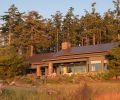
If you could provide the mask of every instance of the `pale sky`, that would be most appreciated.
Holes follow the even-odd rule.
[[[44,18],[48,18],[57,11],[61,11],[64,15],[66,13],[69,7],[73,7],[74,9],[75,16],[76,15],[80,15],[80,16],[84,14],[84,9],[89,10],[87,11],[91,11],[91,4],[93,0],[4,0],[0,0],[0,15],[3,15],[5,11],[7,11],[10,6],[10,5],[15,4],[17,8],[18,6],[19,11],[23,12],[27,12],[33,10],[38,11]],[[97,3],[96,6],[97,11],[102,14],[110,8],[113,9],[114,7],[112,3],[113,0],[94,0]]]

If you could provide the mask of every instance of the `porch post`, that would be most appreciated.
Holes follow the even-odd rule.
[[[104,69],[104,59],[102,59],[101,62],[101,70],[103,73]]]
[[[86,72],[89,72],[89,61],[87,61],[86,64]]]
[[[41,74],[40,65],[37,65],[36,73],[38,77],[42,75]]]
[[[48,67],[46,67],[45,70],[45,74],[47,77],[48,73]]]
[[[67,74],[67,64],[65,64],[63,68],[63,74]]]
[[[90,72],[90,59],[88,57],[87,61],[86,66],[87,64],[87,72]]]
[[[60,75],[60,70],[59,65],[57,65],[56,72],[57,75]]]
[[[50,62],[48,68],[48,75],[51,75],[53,72],[53,63]]]

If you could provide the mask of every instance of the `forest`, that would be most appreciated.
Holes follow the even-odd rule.
[[[14,4],[10,6],[10,8],[4,13],[5,14],[0,16],[0,19],[3,23],[0,28],[0,64],[7,66],[16,66],[19,68],[25,64],[27,63],[23,63],[23,62],[25,58],[33,55],[34,54],[46,53],[53,52],[57,52],[61,50],[61,43],[64,42],[70,42],[72,47],[83,46],[101,44],[105,43],[116,42],[120,40],[120,1],[118,0],[113,0],[114,10],[109,9],[102,15],[98,12],[96,10],[96,4],[95,2],[91,4],[91,13],[86,10],[85,11],[85,15],[81,16],[82,15],[75,15],[74,12],[74,8],[70,7],[64,16],[63,16],[62,12],[58,11],[48,19],[45,18],[40,14],[37,11],[21,12],[18,9]],[[11,69],[14,73],[17,68],[13,68],[15,69]],[[24,56],[24,59],[20,56]],[[19,74],[21,73],[20,71]]]

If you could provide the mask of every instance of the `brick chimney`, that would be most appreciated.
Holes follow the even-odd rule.
[[[71,44],[68,42],[63,42],[62,45],[62,50],[70,49],[71,48]]]

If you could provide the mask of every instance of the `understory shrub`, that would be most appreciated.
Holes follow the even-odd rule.
[[[97,73],[99,74],[96,76],[98,76],[100,80],[108,80],[112,78],[114,76],[109,72],[105,72],[101,73]]]

